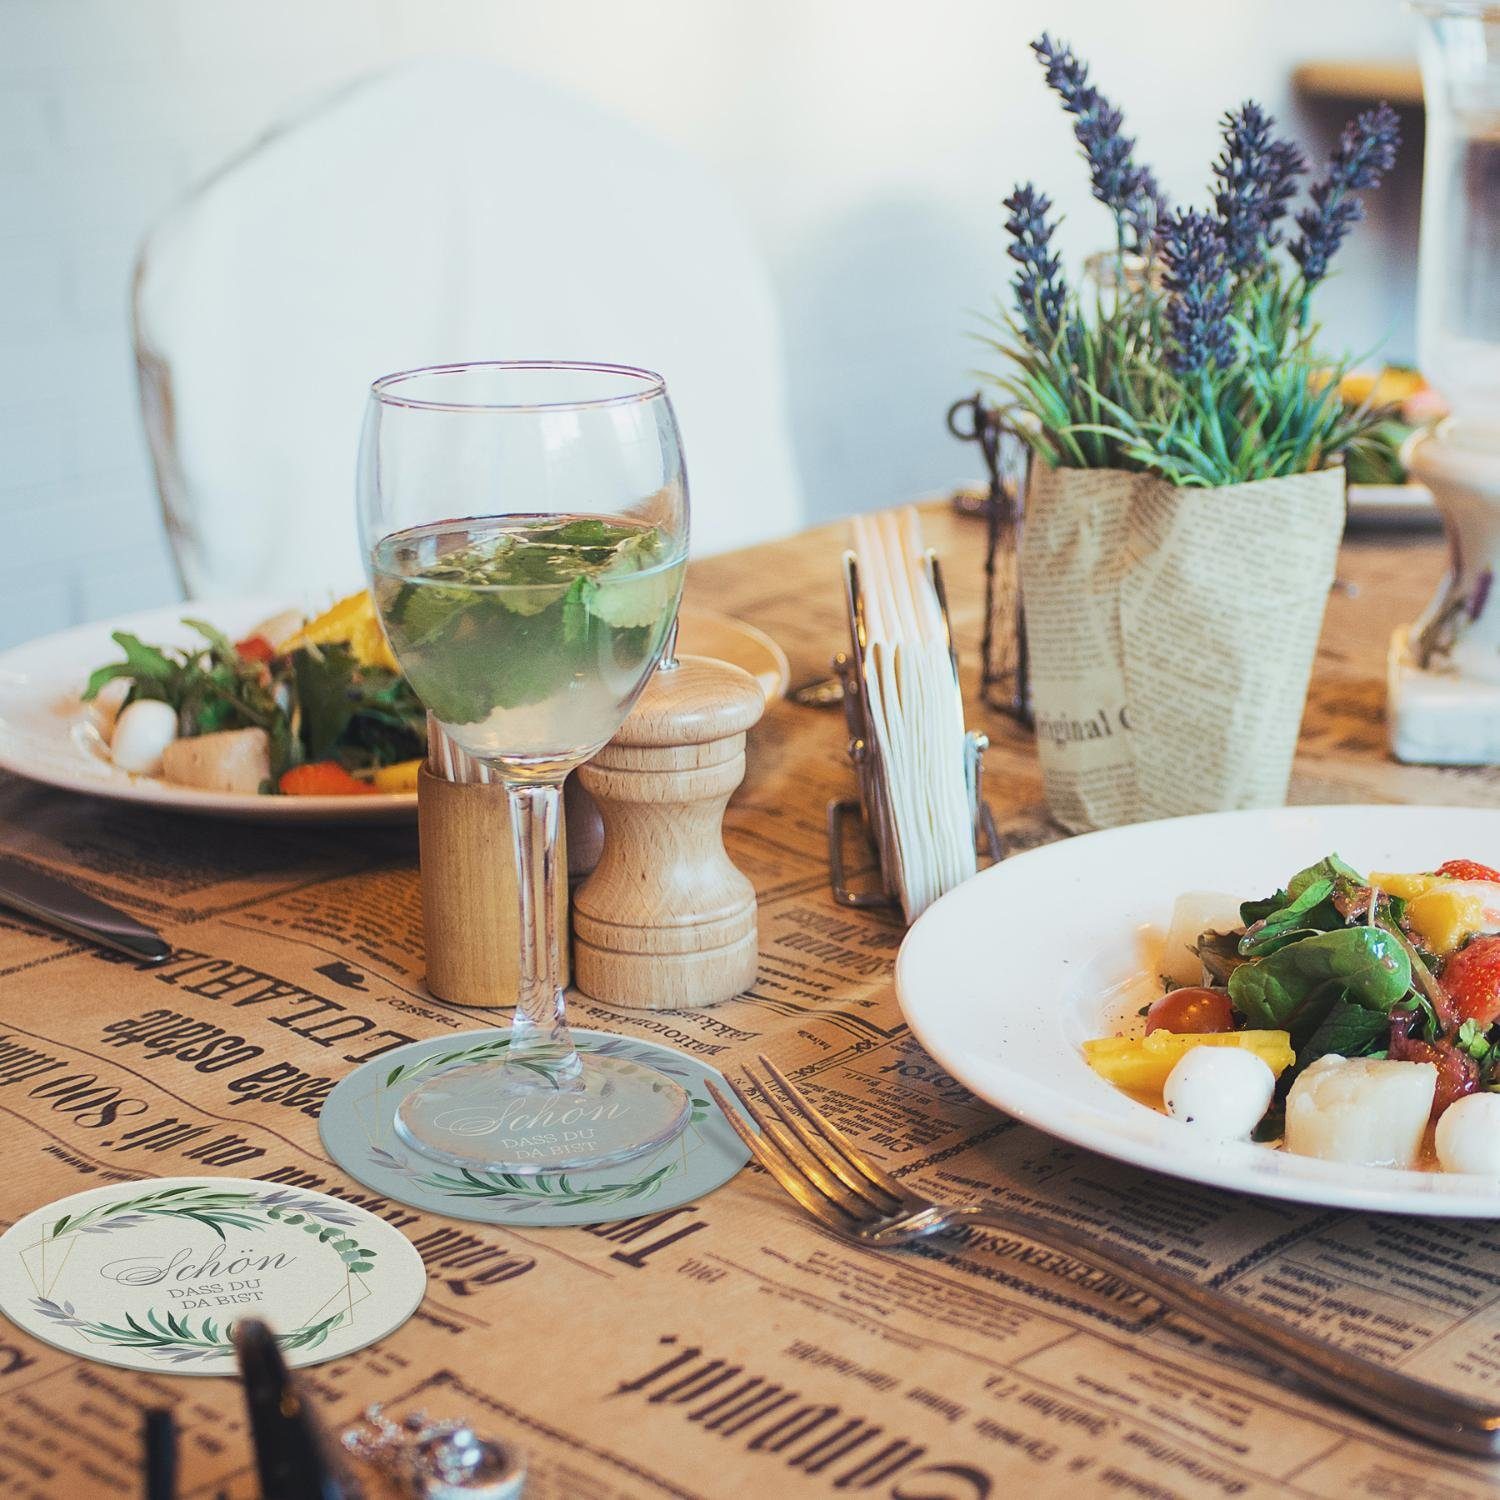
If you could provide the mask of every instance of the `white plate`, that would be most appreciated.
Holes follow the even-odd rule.
[[[932,906],[910,930],[897,957],[896,984],[901,1007],[915,1035],[935,1060],[977,1096],[1033,1127],[1120,1161],[1226,1189],[1312,1204],[1395,1213],[1500,1218],[1500,1181],[1431,1172],[1349,1167],[1248,1143],[1205,1144],[1190,1128],[1130,1098],[1090,1070],[1080,1051],[1082,1041],[1114,1031],[1120,1003],[1108,993],[1145,970],[1152,936],[1165,927],[1176,895],[1196,888],[1253,897],[1272,892],[1299,869],[1335,850],[1358,869],[1425,870],[1453,857],[1500,861],[1500,810],[1402,806],[1341,806],[1224,813],[1161,821],[1076,837],[1018,855],[979,874]]]
[[[111,632],[124,629],[150,644],[173,646],[201,644],[201,638],[180,623],[184,616],[205,619],[235,640],[286,607],[284,600],[242,599],[182,603],[61,632],[0,654],[0,767],[19,775],[68,790],[188,812],[264,822],[392,822],[415,816],[416,793],[362,797],[334,796],[285,797],[207,792],[121,771],[112,764],[96,725],[96,713],[78,697],[93,669],[122,657]]]
[[[235,640],[288,607],[285,601],[266,597],[181,603],[68,630],[0,653],[0,769],[63,789],[181,811],[267,823],[398,822],[415,817],[417,794],[288,797],[206,792],[123,771],[113,765],[96,726],[96,713],[78,697],[95,668],[122,657],[111,633],[123,629],[154,645],[181,646],[201,644],[201,638],[180,623],[184,617],[205,619]],[[755,675],[770,698],[786,690],[788,668],[784,652],[763,632],[722,615],[685,608],[681,616],[679,650],[728,660]]]

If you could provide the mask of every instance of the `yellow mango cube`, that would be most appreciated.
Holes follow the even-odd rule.
[[[417,788],[418,774],[423,762],[419,759],[412,759],[376,769],[372,776],[372,783],[376,790],[385,794],[399,794],[415,792]]]
[[[1409,901],[1405,913],[1407,922],[1428,950],[1443,957],[1454,951],[1471,935],[1485,925],[1485,906],[1482,897],[1459,889],[1439,889],[1431,890]]]
[[[1375,888],[1399,899],[1409,901],[1452,882],[1449,877],[1432,874],[1408,874],[1389,872],[1377,872],[1370,875],[1370,884]]]
[[[307,623],[282,646],[287,651],[311,645],[316,646],[347,643],[360,665],[381,667],[391,671],[399,671],[399,665],[390,649],[368,590],[362,590],[338,601],[323,613]]]

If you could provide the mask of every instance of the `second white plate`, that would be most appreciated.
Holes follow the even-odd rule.
[[[1438,1216],[1500,1218],[1500,1181],[1434,1172],[1352,1167],[1299,1156],[1248,1142],[1206,1143],[1188,1127],[1129,1097],[1092,1072],[1081,1054],[1082,1041],[1114,1030],[1110,994],[1146,968],[1151,937],[1165,927],[1176,895],[1189,890],[1218,890],[1248,898],[1274,891],[1299,869],[1334,851],[1360,869],[1425,870],[1452,858],[1500,861],[1500,810],[1409,806],[1339,806],[1214,814],[1143,824],[1076,837],[1012,857],[971,879],[931,907],[910,930],[897,958],[896,984],[901,1007],[918,1040],[940,1065],[984,1101],[1038,1129],[1123,1162],[1234,1191],[1333,1207]]]
[[[201,645],[201,639],[181,623],[184,617],[202,618],[238,640],[260,622],[287,609],[286,601],[266,597],[181,603],[67,630],[0,653],[0,769],[66,790],[173,810],[266,823],[401,822],[415,818],[417,794],[288,797],[208,792],[122,771],[112,764],[96,724],[96,714],[79,696],[93,669],[121,658],[111,633],[126,630],[149,644],[172,646]],[[786,692],[787,659],[773,640],[757,629],[726,616],[687,608],[682,610],[678,650],[725,659],[755,675],[769,698]]]

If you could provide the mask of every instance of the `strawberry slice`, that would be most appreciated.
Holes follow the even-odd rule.
[[[1475,880],[1500,882],[1500,873],[1492,868],[1472,860],[1458,859],[1446,861],[1435,873],[1439,875],[1458,880]]]
[[[1500,934],[1476,936],[1449,959],[1441,971],[1441,984],[1454,1003],[1460,1021],[1472,1019],[1486,1028],[1500,1017]]]
[[[268,663],[274,658],[275,652],[267,637],[256,634],[236,643],[235,650],[242,659],[254,662]]]

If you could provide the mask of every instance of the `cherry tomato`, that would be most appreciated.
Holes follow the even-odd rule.
[[[1197,1034],[1227,1032],[1234,1029],[1234,1012],[1226,994],[1206,987],[1184,987],[1169,992],[1152,1004],[1146,1018],[1146,1034],[1162,1029],[1175,1034]]]

